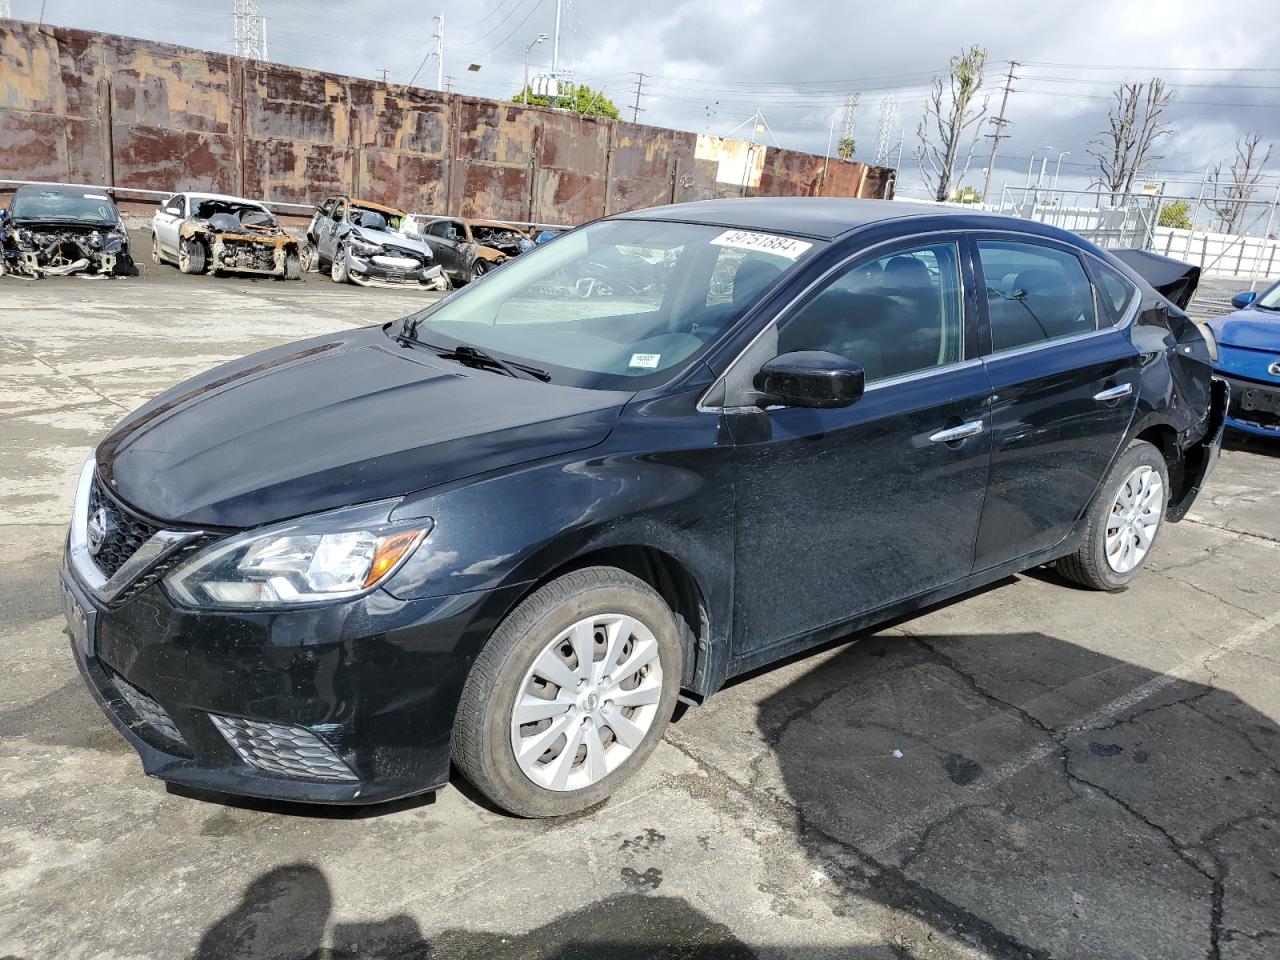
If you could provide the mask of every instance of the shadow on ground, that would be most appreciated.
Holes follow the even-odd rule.
[[[839,652],[759,704],[757,722],[770,748],[743,788],[797,834],[813,864],[832,882],[806,896],[827,899],[837,915],[869,902],[912,914],[947,942],[975,945],[993,957],[1272,958],[1280,944],[1280,731],[1269,718],[1225,690],[1162,675],[1038,633],[1015,634],[875,636]],[[328,923],[334,909],[329,883],[318,865],[299,863],[274,869],[250,883],[239,905],[204,934],[195,960],[347,960],[351,958],[475,958],[736,960],[753,956],[839,958],[884,956],[884,946],[810,950],[746,943],[683,898],[629,893],[606,897],[534,930],[501,935],[452,929],[426,936],[413,916],[399,914],[360,923]],[[926,945],[899,942],[890,948],[898,956],[930,955]]]

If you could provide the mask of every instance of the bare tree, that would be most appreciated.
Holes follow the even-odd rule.
[[[924,104],[924,115],[916,130],[921,143],[917,153],[917,160],[925,185],[938,201],[947,200],[952,193],[952,184],[961,182],[968,173],[982,118],[986,115],[988,105],[985,99],[980,108],[976,108],[975,99],[982,85],[987,51],[975,45],[950,59],[949,77],[935,76],[929,100]],[[971,128],[972,132],[958,177],[956,171],[965,137]]]
[[[1160,118],[1173,97],[1160,78],[1144,82],[1122,84],[1114,91],[1115,103],[1108,113],[1108,129],[1095,135],[1090,141],[1089,153],[1097,160],[1099,174],[1093,183],[1108,190],[1113,205],[1119,205],[1131,195],[1137,179],[1148,171],[1153,163],[1164,158],[1152,151],[1158,141],[1172,133],[1172,128]]]
[[[1236,234],[1242,223],[1247,203],[1253,195],[1271,155],[1273,144],[1267,144],[1265,152],[1260,149],[1261,133],[1256,131],[1235,142],[1236,157],[1229,170],[1225,182],[1221,162],[1215,166],[1209,181],[1213,199],[1210,207],[1217,216],[1220,232]]]

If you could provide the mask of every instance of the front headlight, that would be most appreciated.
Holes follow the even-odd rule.
[[[387,579],[430,533],[434,521],[424,518],[398,523],[387,522],[393,502],[349,508],[241,534],[207,548],[169,574],[164,582],[178,599],[192,606],[243,609],[260,609],[320,603],[357,596],[371,590]]]
[[[353,235],[349,240],[349,247],[352,253],[358,256],[365,257],[372,257],[382,252],[382,246],[377,244],[371,243],[363,239]]]

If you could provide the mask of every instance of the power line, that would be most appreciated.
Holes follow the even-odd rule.
[[[1280,68],[1211,67],[1196,67],[1164,65],[1160,66],[1112,65],[1078,64],[1023,60],[1023,65],[1040,67],[1042,66],[1075,69],[1098,70],[1131,70],[1151,71],[1156,73],[1182,71],[1199,72],[1280,72]]]

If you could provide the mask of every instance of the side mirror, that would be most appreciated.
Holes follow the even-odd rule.
[[[1245,291],[1235,295],[1231,299],[1231,305],[1237,309],[1242,309],[1247,307],[1253,303],[1257,297],[1256,291]]]
[[[865,376],[862,366],[844,357],[824,351],[796,351],[777,356],[764,364],[754,378],[754,387],[764,395],[764,401],[794,407],[817,408],[836,408],[849,406],[863,396]]]

